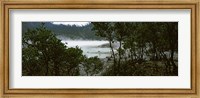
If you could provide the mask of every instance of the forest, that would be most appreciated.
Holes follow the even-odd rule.
[[[68,25],[62,25],[64,24],[57,25],[52,23],[54,22],[43,22],[45,27],[49,30],[51,30],[53,34],[54,34],[58,37],[61,38],[65,37],[63,38],[74,40],[78,39],[87,40],[101,40],[102,38],[98,36],[95,35],[94,31],[90,30],[92,29],[92,24],[89,24],[84,26]],[[28,29],[33,29],[38,28],[41,24],[41,22],[23,22],[22,25],[22,33],[24,34],[27,30]]]
[[[90,33],[94,33],[93,36],[95,35],[94,39],[107,41],[109,43],[104,46],[109,48],[111,55],[105,58],[100,58],[97,56],[92,57],[88,57],[83,54],[83,50],[78,46],[74,47],[69,47],[68,43],[63,43],[55,29],[54,31],[46,27],[45,23],[41,22],[39,26],[25,29],[22,34],[22,75],[25,76],[178,76],[178,22],[90,22]],[[87,39],[86,37],[83,38]],[[76,36],[76,34],[73,35]]]

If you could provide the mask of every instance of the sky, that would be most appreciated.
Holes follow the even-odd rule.
[[[84,26],[90,23],[88,22],[53,22],[53,24],[57,24],[57,25],[61,24],[66,25],[73,25],[80,26]]]

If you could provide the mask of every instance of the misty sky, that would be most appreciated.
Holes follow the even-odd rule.
[[[87,25],[88,24],[90,23],[88,22],[53,22],[53,24],[57,24],[70,25],[83,26]]]

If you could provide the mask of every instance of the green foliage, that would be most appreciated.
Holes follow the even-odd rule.
[[[77,47],[75,48],[68,48],[60,41],[62,40],[57,39],[55,35],[42,24],[41,26],[35,29],[31,30],[29,30],[25,33],[24,33],[22,41],[23,43],[22,53],[23,75],[33,76],[42,75],[47,75],[45,76],[52,75],[79,75],[79,71],[78,66],[81,62],[83,58],[82,51],[81,49]]]
[[[83,54],[82,56],[83,51],[78,47],[74,48],[70,48],[66,49],[65,54],[66,52],[65,59],[66,57],[65,62],[66,60],[65,65],[66,65],[64,69],[67,69],[68,75],[72,76],[75,75],[79,75],[79,63],[80,64],[83,62],[84,58]],[[76,74],[77,72],[78,74]]]
[[[112,51],[117,50],[115,53],[111,53],[113,57],[114,55],[113,64],[104,75],[172,75],[177,75],[178,73],[178,67],[174,59],[174,54],[178,52],[178,23],[176,22],[104,22],[94,23],[96,22],[92,23],[94,25],[93,29],[97,34],[98,36],[102,37],[110,42],[112,42],[119,43],[119,47],[117,49],[113,49],[113,47],[110,47]],[[163,74],[159,73],[155,74],[154,71],[152,74],[150,71],[154,66],[151,66],[146,68],[149,70],[149,74],[147,70],[142,72],[146,66],[148,66],[148,62],[153,62],[151,61],[155,62],[150,64],[152,65],[156,65],[161,62],[161,70],[165,69]]]
[[[81,66],[88,77],[89,76],[94,75],[117,76],[148,76],[171,75],[178,75],[177,57],[174,55],[178,53],[178,22],[93,22],[86,27],[82,27],[78,28],[75,26],[71,26],[72,29],[68,30],[63,30],[63,28],[68,28],[68,26],[61,25],[57,28],[51,27],[51,24],[42,23],[40,26],[37,26],[32,29],[27,29],[26,32],[24,30],[22,41],[22,60],[23,76],[74,76],[81,75]],[[109,42],[109,46],[111,50],[111,57],[106,58],[102,59],[96,57],[92,57],[88,58],[84,55],[82,50],[78,46],[74,48],[70,47],[67,47],[67,44],[63,44],[60,39],[57,38],[55,34],[63,36],[70,36],[70,38],[75,38],[75,39],[79,37],[88,39],[92,38],[97,38],[106,40]],[[88,35],[82,32],[92,32],[93,35]],[[73,34],[65,33],[66,32],[73,32]],[[108,58],[108,62],[104,60]],[[76,34],[74,32],[80,32]],[[117,43],[117,46],[113,45]],[[47,29],[46,24],[48,27]]]
[[[85,72],[86,72],[87,76],[90,75],[91,76],[99,73],[103,68],[103,64],[100,59],[96,56],[95,57],[85,58],[85,60],[83,64]]]
[[[111,25],[114,25],[110,22],[96,22],[92,23],[93,25],[92,31],[93,29],[96,33],[96,35],[102,37],[106,39],[106,40],[113,41],[114,36],[113,35],[113,26]]]
[[[61,25],[63,24],[57,25],[50,22],[43,22],[46,24],[44,24],[47,29],[52,31],[52,33],[59,37],[63,38],[64,39],[71,39],[76,40],[74,39],[90,40],[103,40],[99,37],[94,35],[96,34],[91,30],[93,26],[91,25],[93,24],[89,24],[84,26],[68,25]],[[40,22],[22,22],[22,33],[24,34],[29,28],[34,29],[39,27],[40,26]]]
[[[110,22],[92,22],[93,26],[93,27],[92,31],[93,29],[96,33],[96,35],[101,37],[104,38],[104,39],[109,41],[109,47],[111,48],[113,60],[113,70],[112,70],[114,75],[117,75],[117,61],[115,55],[114,49],[112,45],[112,42],[113,44],[115,38],[114,27],[114,23]]]

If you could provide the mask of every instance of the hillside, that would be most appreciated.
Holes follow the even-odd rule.
[[[54,24],[50,22],[44,22],[46,27],[47,27],[47,29],[51,30],[56,36],[63,39],[67,39],[78,40],[78,39],[83,40],[101,40],[101,38],[95,35],[95,33],[91,30],[92,28],[92,24],[90,24],[83,26],[69,25],[65,25],[59,24],[61,25]],[[40,26],[41,22],[22,22],[22,33],[24,33],[29,29],[33,29],[39,26]]]

